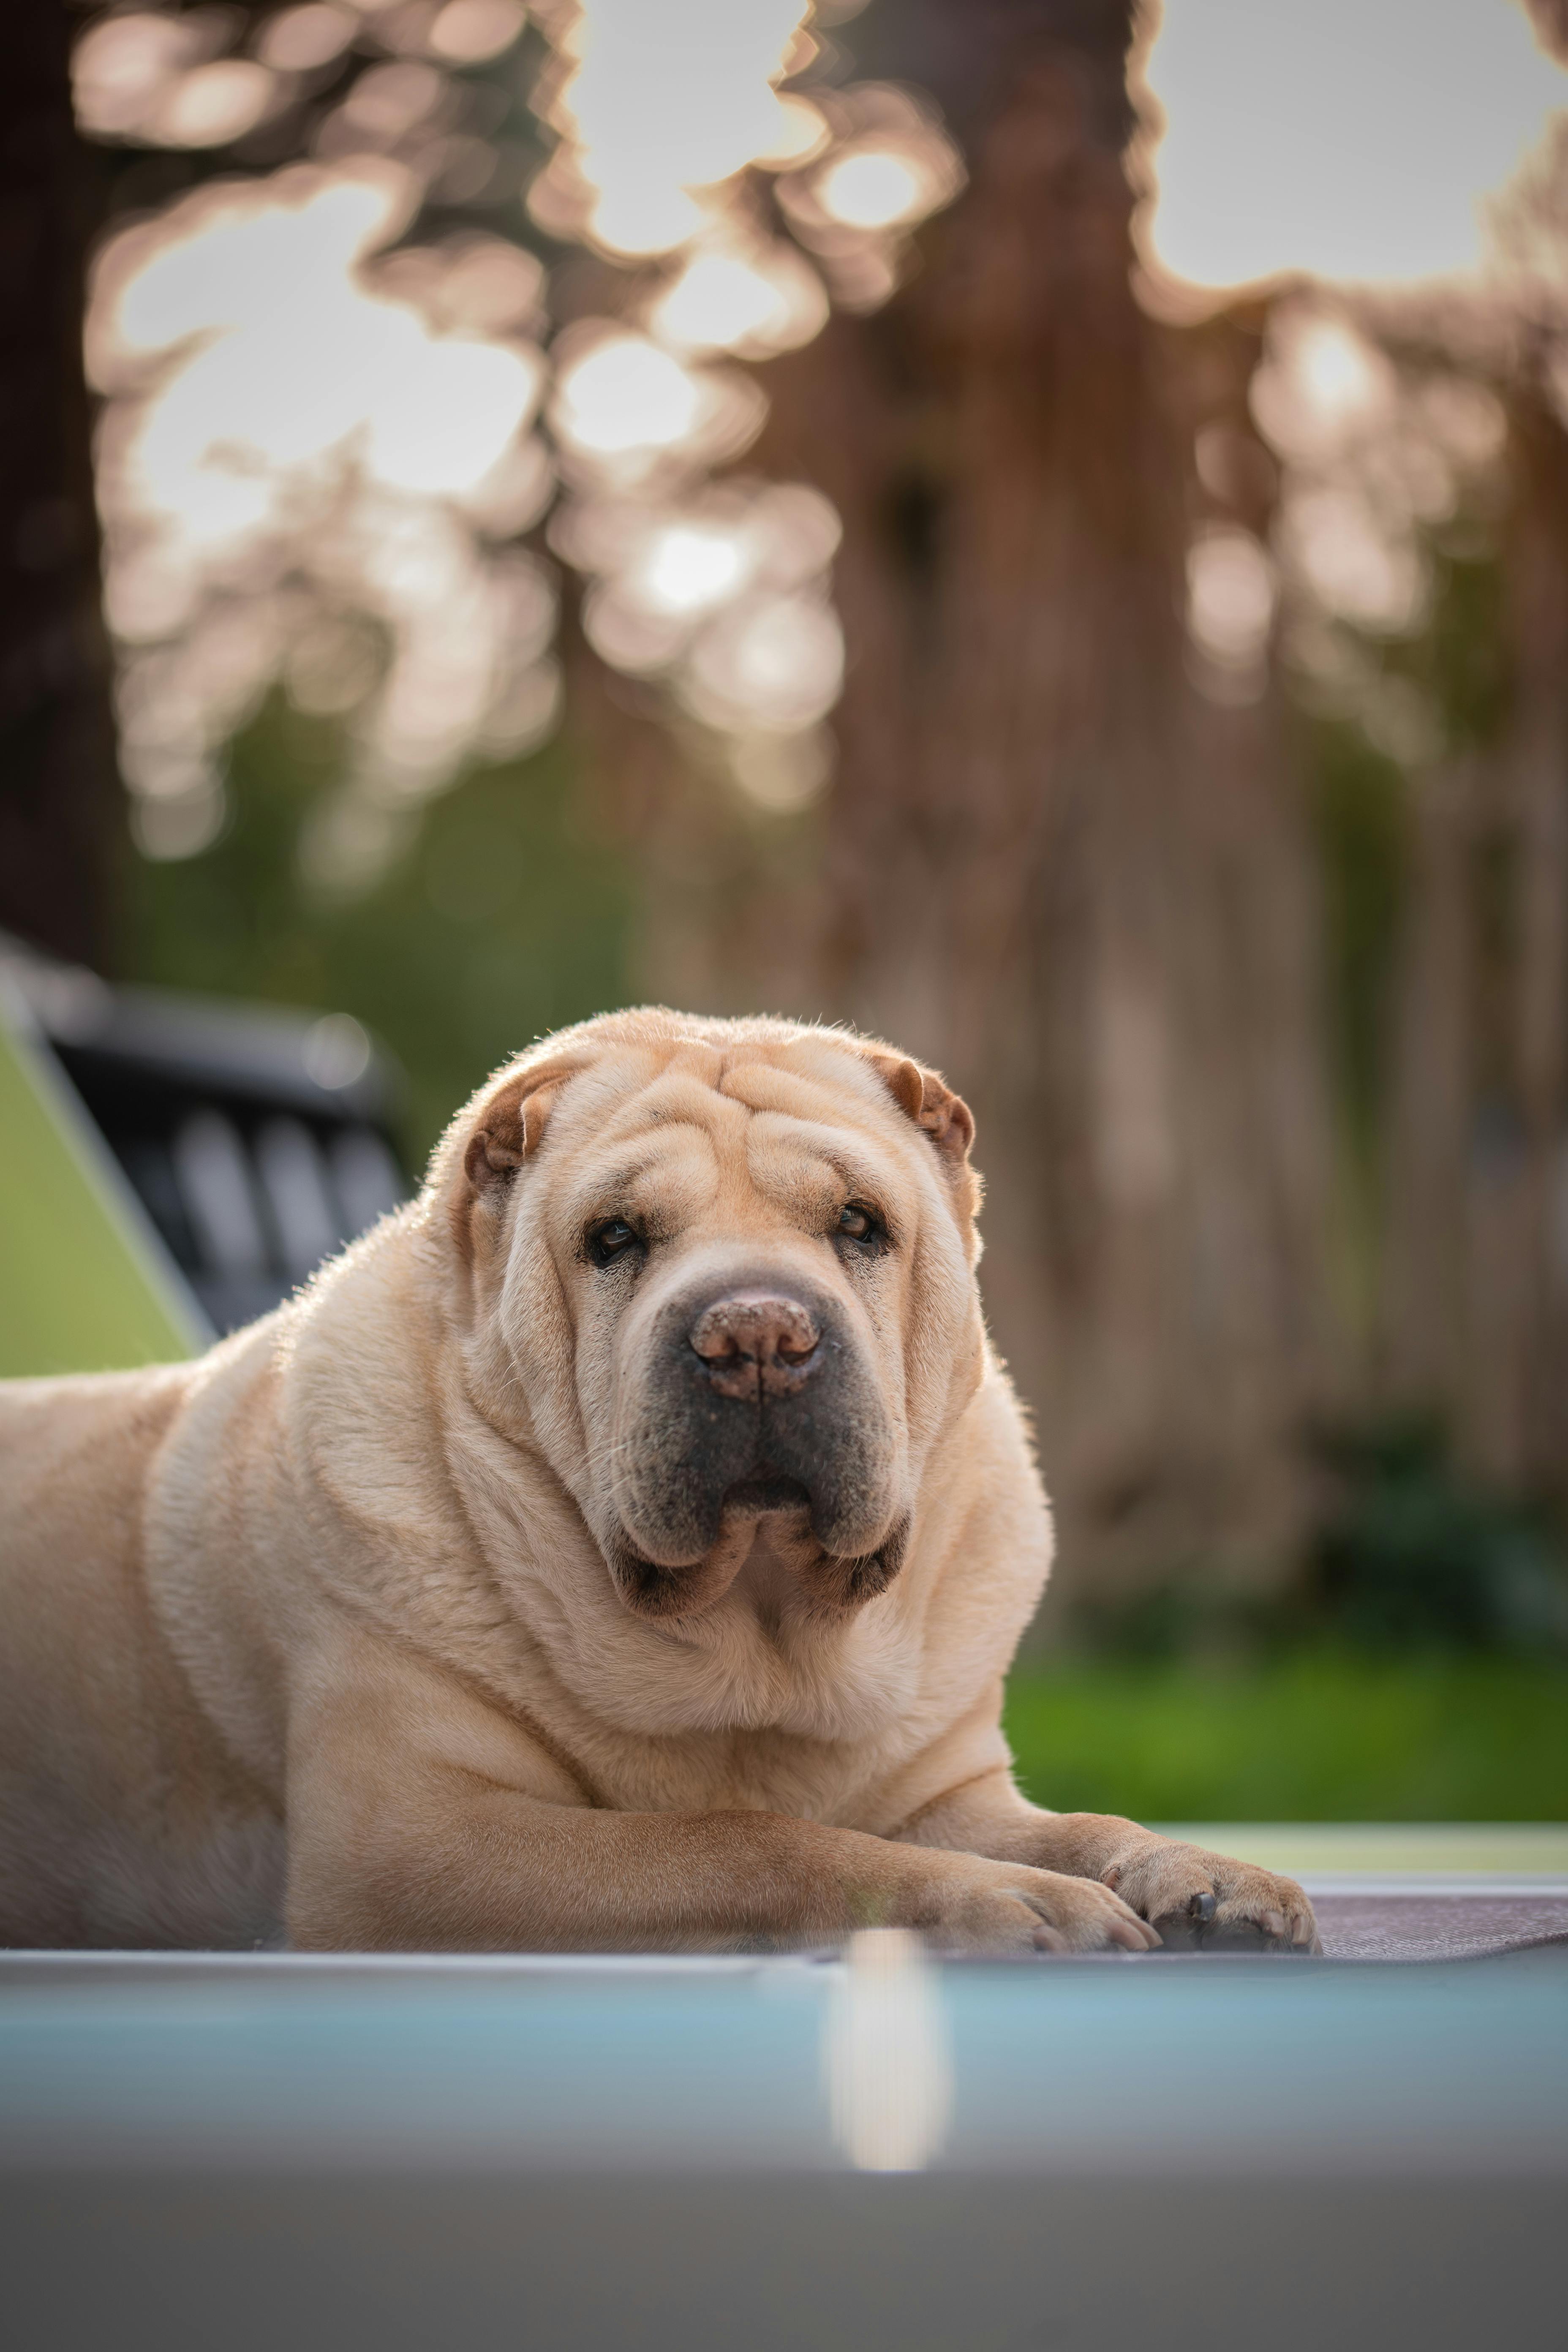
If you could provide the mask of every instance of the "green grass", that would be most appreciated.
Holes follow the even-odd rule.
[[[1568,1819],[1568,1668],[1495,1658],[1433,1655],[1385,1662],[1351,1653],[1309,1651],[1234,1669],[1184,1661],[1074,1660],[1017,1670],[1009,1685],[1005,1721],[1025,1791],[1055,1810],[1111,1811],[1151,1820],[1388,1821],[1555,1821]]]

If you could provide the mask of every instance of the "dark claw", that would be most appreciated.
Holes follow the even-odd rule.
[[[1211,1892],[1195,1894],[1190,1898],[1187,1907],[1188,1916],[1205,1926],[1214,1919],[1216,1908],[1216,1896]]]

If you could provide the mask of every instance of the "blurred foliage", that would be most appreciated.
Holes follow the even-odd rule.
[[[1315,718],[1307,723],[1306,741],[1315,830],[1323,881],[1329,1051],[1342,1128],[1360,1190],[1369,1200],[1375,1184],[1391,1045],[1390,1027],[1398,933],[1407,886],[1406,781],[1397,763],[1371,742],[1362,729],[1347,721]]]
[[[526,760],[473,771],[422,813],[408,845],[384,877],[362,896],[336,896],[310,887],[300,875],[301,831],[309,814],[342,773],[340,731],[275,696],[229,750],[230,822],[213,848],[187,861],[135,865],[130,976],[160,984],[352,1013],[393,1049],[408,1077],[405,1143],[414,1174],[454,1109],[491,1068],[541,1034],[622,1001],[632,892],[623,860],[592,838],[570,750],[562,740]]]
[[[1349,674],[1362,682],[1348,711],[1325,712],[1313,690],[1297,679],[1300,754],[1307,777],[1322,883],[1328,1046],[1339,1120],[1351,1173],[1359,1251],[1369,1258],[1375,1254],[1382,1144],[1394,1046],[1392,1025],[1402,926],[1411,893],[1411,770],[1495,746],[1506,725],[1510,685],[1505,587],[1492,518],[1479,516],[1420,536],[1429,593],[1420,625],[1406,635],[1384,635],[1336,624]],[[1389,748],[1387,712],[1393,707],[1394,731],[1418,730],[1422,747]]]
[[[1319,1433],[1315,1441],[1324,1490],[1308,1554],[1292,1580],[1275,1591],[1242,1592],[1216,1586],[1198,1571],[1174,1574],[1123,1601],[1079,1601],[1059,1629],[1068,1653],[1092,1659],[1238,1669],[1252,1664],[1272,1668],[1293,1653],[1325,1648],[1374,1661],[1391,1654],[1485,1653],[1547,1662],[1568,1661],[1568,1550],[1551,1515],[1469,1477],[1454,1465],[1438,1426],[1421,1418]]]
[[[1113,1811],[1146,1821],[1218,1820],[1556,1821],[1568,1818],[1568,1671],[1542,1662],[1432,1654],[1394,1661],[1325,1648],[1296,1651],[1239,1671],[1180,1660],[1079,1659],[1016,1673],[1008,1686],[1005,1723],[1025,1793],[1052,1809]]]
[[[1475,536],[1429,535],[1426,542],[1430,588],[1426,624],[1411,635],[1388,641],[1380,650],[1387,674],[1410,681],[1437,724],[1444,747],[1451,753],[1489,747],[1500,738],[1508,713],[1510,680],[1504,578],[1495,546],[1488,545],[1483,528]]]
[[[85,141],[79,152],[93,174],[99,215],[119,221],[153,215],[214,178],[265,173],[318,152],[324,126],[366,74],[382,73],[397,47],[378,40],[373,25],[366,34],[313,69],[292,78],[291,102],[228,144],[168,147],[111,139]],[[550,43],[536,24],[529,23],[519,39],[489,61],[440,59],[445,98],[446,129],[485,142],[491,166],[477,185],[460,185],[474,169],[468,158],[458,164],[458,188],[442,173],[426,188],[419,217],[420,235],[433,237],[479,227],[530,244],[518,200],[551,149],[528,94],[551,61]],[[277,18],[272,0],[227,0],[223,18],[207,26],[226,47]],[[428,133],[428,118],[416,114],[409,129]]]
[[[1319,1528],[1303,1595],[1311,1617],[1364,1650],[1474,1649],[1568,1656],[1568,1573],[1549,1518],[1468,1478],[1452,1465],[1438,1430],[1428,1423],[1414,1422],[1334,1435],[1322,1441],[1323,1456],[1340,1488],[1340,1500]]]

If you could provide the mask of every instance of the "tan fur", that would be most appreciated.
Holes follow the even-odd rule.
[[[919,1927],[955,1949],[1143,1948],[1212,1895],[1215,1928],[1306,1943],[1311,1912],[1293,1883],[1169,1843],[1119,1819],[1041,1813],[1016,1794],[998,1720],[1003,1677],[1049,1568],[1049,1521],[1016,1400],[985,1339],[977,1297],[970,1114],[939,1077],[879,1044],[783,1023],[699,1021],[652,1010],[584,1024],[501,1072],[453,1122],[419,1198],[329,1266],[298,1299],[188,1367],[0,1390],[6,1520],[0,1575],[0,1941],[34,1943],[242,1945],[281,1931],[303,1947],[711,1948],[826,1939],[870,1921]],[[679,1558],[644,1490],[666,1440],[650,1320],[672,1287],[756,1267],[831,1296],[861,1381],[842,1559],[803,1508],[732,1509],[700,1559]],[[647,1230],[639,1273],[607,1276],[585,1254],[584,1230],[625,1211]],[[891,1236],[873,1265],[834,1239],[846,1198],[875,1201]],[[612,1572],[628,1556],[647,1580],[645,1602]]]

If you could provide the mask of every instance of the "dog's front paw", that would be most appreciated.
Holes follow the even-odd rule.
[[[1099,1882],[1037,1868],[952,1853],[929,1857],[909,1912],[901,1923],[921,1928],[942,1954],[1005,1955],[1034,1952],[1079,1953],[1154,1949],[1160,1938],[1113,1891]]]
[[[1300,1886],[1290,1878],[1181,1842],[1148,1836],[1117,1857],[1100,1874],[1101,1883],[1112,1888],[1138,1916],[1152,1924],[1166,1948],[1218,1948],[1310,1954],[1322,1951],[1311,1905]]]

